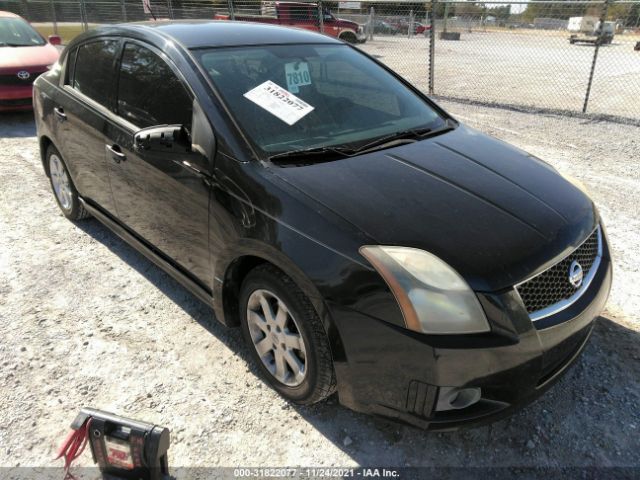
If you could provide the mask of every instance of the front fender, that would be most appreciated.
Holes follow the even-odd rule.
[[[245,274],[244,268],[238,268],[239,263],[248,262],[249,267],[267,261],[287,274],[311,301],[322,322],[330,342],[334,362],[346,361],[343,345],[334,320],[327,307],[325,300],[330,293],[328,285],[341,285],[343,272],[360,268],[352,260],[339,256],[325,247],[297,233],[282,228],[279,237],[282,250],[266,243],[252,238],[241,238],[218,254],[214,269],[213,308],[217,319],[228,326],[237,325],[238,321],[236,305],[229,304],[238,300],[231,292],[239,288],[243,277],[237,278],[238,273]]]
[[[372,243],[370,239],[339,216],[294,186],[268,171],[260,164],[235,162],[223,155],[218,155],[215,183],[212,190],[210,208],[210,248],[213,268],[212,303],[216,317],[223,324],[231,326],[238,324],[239,294],[241,283],[249,271],[260,263],[267,262],[280,269],[293,280],[311,301],[322,321],[330,341],[334,362],[344,361],[345,356],[336,321],[332,316],[328,304],[334,304],[376,316],[392,323],[404,325],[401,311],[383,279],[358,252],[359,246]]]

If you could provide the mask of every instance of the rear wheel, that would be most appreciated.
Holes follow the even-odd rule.
[[[278,269],[270,265],[263,265],[256,268],[248,274],[241,287],[240,301],[241,323],[244,336],[253,357],[261,372],[271,386],[287,399],[300,404],[312,404],[325,398],[335,390],[335,376],[328,339],[320,319],[310,301],[291,279]]]
[[[81,220],[91,216],[80,202],[77,191],[72,181],[66,166],[59,152],[53,146],[49,146],[46,152],[46,163],[52,189],[57,202],[63,214],[70,220]]]

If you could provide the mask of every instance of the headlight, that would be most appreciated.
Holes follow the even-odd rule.
[[[359,251],[374,267],[385,280],[394,294],[401,308],[407,328],[419,332],[431,334],[453,334],[489,332],[490,328],[483,310],[475,294],[461,276],[452,268],[437,257],[425,251],[413,248],[389,246],[362,246]]]

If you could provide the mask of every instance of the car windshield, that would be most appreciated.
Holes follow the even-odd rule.
[[[416,129],[438,129],[446,122],[429,104],[375,62],[346,45],[262,45],[255,46],[194,50],[195,54],[244,132],[263,155],[270,156],[280,153],[314,148],[363,145],[373,140]]]
[[[7,46],[40,46],[45,44],[44,39],[26,22],[19,18],[0,18],[0,47]]]

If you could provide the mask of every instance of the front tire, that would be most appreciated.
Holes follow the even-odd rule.
[[[340,35],[339,39],[353,45],[357,43],[357,36],[350,32],[347,32]]]
[[[310,301],[293,281],[281,271],[270,265],[262,265],[257,267],[248,274],[241,287],[240,300],[241,327],[252,357],[263,375],[270,385],[284,397],[293,402],[306,405],[321,401],[335,391],[336,381],[328,339],[321,321]]]
[[[66,218],[73,221],[81,220],[90,217],[90,215],[83,206],[79,199],[78,193],[74,185],[67,168],[60,154],[55,147],[51,145],[47,148],[46,155],[46,164],[47,172],[53,192],[59,207]]]

